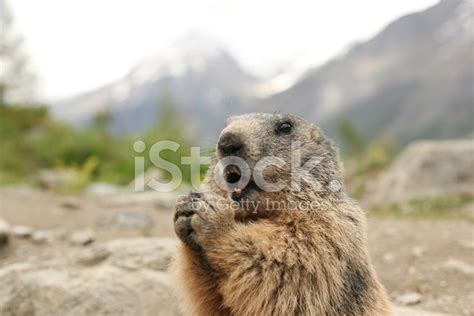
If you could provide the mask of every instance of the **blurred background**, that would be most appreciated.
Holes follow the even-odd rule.
[[[474,315],[474,238],[473,234],[474,204],[473,0],[361,1],[330,1],[232,2],[224,0],[188,1],[120,1],[0,0],[0,245],[0,280],[9,285],[0,291],[0,315],[37,314],[54,314],[45,304],[40,289],[49,288],[61,314],[108,313],[177,315],[164,278],[174,236],[170,213],[177,195],[189,190],[189,168],[180,165],[180,157],[189,155],[191,146],[200,146],[204,155],[212,155],[217,137],[229,115],[252,112],[287,112],[297,114],[318,125],[339,144],[349,192],[368,210],[370,248],[378,274],[402,314],[423,315],[421,309],[452,314]],[[158,140],[173,140],[182,145],[176,152],[164,151],[162,157],[180,166],[185,180],[178,191],[170,193],[134,193],[135,157],[145,158],[144,179],[168,179],[170,175],[152,166],[147,151]],[[42,268],[28,266],[39,261],[56,275],[49,284],[41,276]],[[134,270],[136,279],[117,280],[114,269]],[[152,284],[138,286],[144,276],[138,273],[155,273]],[[135,141],[144,140],[147,150],[138,154],[132,147]],[[27,278],[15,279],[9,272],[28,270]],[[117,304],[105,307],[101,300],[109,295]],[[28,296],[35,304],[19,303],[19,294]],[[115,282],[125,290],[109,294]],[[104,273],[94,279],[97,269],[108,269],[103,283]],[[81,276],[88,274],[92,282],[81,284]],[[144,293],[152,302],[143,303]],[[80,285],[64,289],[66,283]],[[159,287],[152,295],[148,287]]]

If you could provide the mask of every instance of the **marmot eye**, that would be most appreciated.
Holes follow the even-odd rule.
[[[288,122],[282,122],[278,127],[278,133],[283,134],[288,134],[292,132],[293,126]]]

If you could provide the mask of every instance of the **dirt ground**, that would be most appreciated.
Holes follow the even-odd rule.
[[[368,233],[371,257],[381,280],[393,301],[400,301],[405,293],[420,293],[412,306],[423,310],[454,315],[474,315],[474,281],[474,235],[473,224],[462,220],[417,220],[388,217],[369,217],[369,226]],[[174,236],[172,225],[170,199],[165,202],[150,197],[132,201],[108,196],[102,197],[81,196],[67,197],[45,192],[41,192],[26,188],[0,189],[0,216],[12,225],[26,225],[38,229],[60,232],[52,242],[34,242],[29,239],[12,238],[10,246],[0,252],[0,268],[11,263],[33,258],[39,260],[58,255],[72,248],[67,236],[76,230],[91,229],[95,232],[95,243],[120,237],[145,236],[157,236],[165,237]],[[122,212],[137,213],[146,218],[151,219],[152,225],[145,227],[118,227],[111,219]]]

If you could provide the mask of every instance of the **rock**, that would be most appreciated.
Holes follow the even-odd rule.
[[[172,293],[172,280],[167,268],[177,240],[163,238],[125,238],[111,241],[82,250],[77,258],[77,264],[64,260],[63,256],[47,260],[13,264],[0,269],[0,302],[2,316],[19,315],[153,315],[182,315],[178,309],[178,302]]]
[[[414,292],[410,292],[405,294],[397,295],[395,298],[396,302],[400,303],[399,304],[407,306],[408,305],[413,305],[421,303],[423,296],[419,293]]]
[[[82,251],[77,258],[77,262],[87,265],[102,263],[128,270],[135,270],[146,269],[158,271],[166,271],[170,263],[172,255],[176,247],[176,240],[169,238],[124,238],[122,239],[116,239],[100,244],[95,245]]]
[[[474,249],[474,240],[462,240],[458,241],[459,245],[467,249],[471,249],[470,250]]]
[[[94,182],[87,186],[85,190],[85,193],[93,195],[97,195],[100,196],[117,194],[122,192],[123,188],[122,187],[107,183],[101,182]]]
[[[77,261],[82,264],[85,265],[94,265],[102,262],[111,254],[109,250],[105,247],[101,245],[99,245],[94,247],[88,248],[78,255]]]
[[[152,216],[148,214],[150,212],[142,211],[121,211],[117,213],[110,217],[102,217],[98,219],[98,224],[102,226],[113,226],[121,228],[144,229],[152,228],[155,224]]]
[[[135,192],[140,192],[152,190],[153,189],[148,186],[148,183],[152,180],[158,181],[162,179],[163,175],[163,171],[162,170],[157,168],[158,167],[149,167],[146,171],[135,178],[128,186],[129,189]]]
[[[412,252],[415,257],[420,257],[425,254],[426,251],[425,248],[418,246],[416,246],[412,248]]]
[[[54,241],[56,237],[56,233],[52,230],[38,230],[34,232],[31,237],[34,242],[41,243],[45,243]]]
[[[9,240],[10,232],[10,225],[4,220],[0,218],[0,247],[8,244]]]
[[[154,221],[152,217],[144,212],[124,211],[119,213],[114,216],[114,221],[117,225],[121,227],[132,228],[140,228],[138,229],[150,228],[154,226]]]
[[[60,205],[64,208],[73,210],[81,208],[80,207],[80,202],[79,198],[71,196],[67,197],[65,197],[61,200]]]
[[[103,265],[85,268],[77,268],[65,266],[43,267],[32,264],[16,264],[0,269],[0,305],[2,309],[2,316],[45,315],[59,316],[66,315],[159,315],[165,316],[181,315],[178,310],[177,301],[172,294],[171,287],[172,283],[168,273],[148,270],[135,271],[132,273],[110,265]]]
[[[467,275],[471,275],[474,274],[474,266],[470,264],[460,260],[454,259],[448,259],[443,265],[444,268],[451,270],[460,272]]]
[[[172,208],[174,205],[177,198],[181,195],[185,194],[180,191],[176,191],[164,193],[160,192],[150,191],[145,192],[133,193],[123,193],[119,195],[105,196],[101,199],[102,203],[108,206],[120,207],[123,206],[150,204],[163,208]]]
[[[84,230],[80,231],[77,231],[71,234],[70,239],[69,239],[71,244],[73,245],[80,246],[84,246],[92,243],[95,239],[95,235],[93,231],[91,230]]]
[[[53,239],[56,240],[64,240],[68,234],[66,229],[61,227],[53,230],[52,229]]]
[[[394,259],[394,255],[391,253],[385,253],[382,258],[384,262],[389,263],[393,261]]]
[[[56,190],[65,187],[67,183],[71,183],[76,176],[74,172],[70,170],[54,169],[44,169],[39,171],[37,176],[37,180],[40,186],[45,189]]]
[[[29,238],[33,236],[34,230],[32,227],[19,225],[17,226],[13,226],[11,230],[11,234],[15,237],[20,238]]]
[[[131,238],[127,239],[116,239],[108,242],[102,245],[106,251],[111,254],[107,258],[106,263],[118,267],[129,270],[147,269],[159,271],[166,271],[170,263],[173,252],[176,246],[176,240],[169,238]]]
[[[397,316],[446,316],[446,314],[442,314],[424,311],[417,309],[410,308],[408,307],[394,306],[393,310]]]
[[[383,173],[370,190],[368,201],[374,204],[392,202],[405,202],[419,198],[467,194],[472,196],[474,184],[474,171],[472,160],[474,153],[474,140],[454,140],[452,141],[421,141],[413,143],[404,150],[385,173]]]

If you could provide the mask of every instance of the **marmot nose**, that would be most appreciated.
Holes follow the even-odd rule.
[[[220,138],[217,146],[220,153],[224,156],[230,156],[239,154],[243,146],[242,143],[241,139],[238,135],[231,133],[227,133],[223,134]]]

